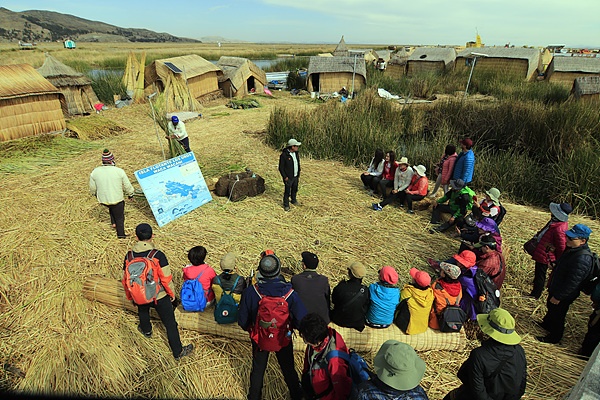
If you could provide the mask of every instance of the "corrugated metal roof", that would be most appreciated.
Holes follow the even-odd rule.
[[[0,98],[11,98],[39,94],[59,93],[59,90],[46,79],[29,64],[14,64],[12,65],[0,65]]]
[[[456,56],[456,52],[454,48],[425,47],[420,47],[415,49],[413,53],[408,57],[408,61],[440,62],[441,60],[446,65],[447,65],[455,61]]]
[[[596,73],[600,73],[600,58],[585,57],[581,57],[555,56],[553,59],[554,71],[563,72],[575,72]]]
[[[308,75],[316,73],[320,73],[353,72],[366,78],[366,65],[363,57],[327,57],[311,56],[309,60]],[[356,61],[356,69],[354,72],[355,59]]]

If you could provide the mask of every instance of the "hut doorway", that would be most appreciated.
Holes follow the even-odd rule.
[[[321,74],[312,74],[311,77],[311,82],[313,90],[313,91],[318,92],[320,91],[320,84],[319,75]]]
[[[247,86],[247,92],[249,93],[253,93],[251,92],[255,91],[255,80],[254,76],[250,76],[247,80],[246,82]]]

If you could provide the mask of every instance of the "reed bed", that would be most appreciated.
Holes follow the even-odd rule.
[[[79,154],[57,155],[57,163],[25,173],[4,176],[0,213],[0,317],[0,360],[5,367],[0,373],[0,387],[27,393],[162,398],[245,398],[251,362],[249,345],[181,329],[182,342],[195,344],[194,354],[176,363],[171,355],[161,323],[154,321],[154,338],[147,340],[136,331],[137,316],[81,297],[84,281],[97,273],[115,280],[121,278],[123,257],[134,239],[117,240],[106,210],[87,191],[89,172],[100,163],[101,148],[109,148],[135,185],[132,172],[163,160],[147,106],[138,105],[105,111],[103,116],[132,129],[132,133],[98,139],[89,150]],[[277,99],[265,98],[260,109],[227,110],[224,99],[206,106],[202,118],[187,124],[191,144],[208,183],[233,169],[250,168],[265,179],[266,193],[234,204],[220,197],[158,230],[146,200],[138,197],[126,204],[126,232],[131,235],[139,222],[150,222],[155,228],[155,244],[165,252],[174,272],[174,286],[179,289],[183,280],[179,269],[187,263],[187,249],[200,244],[208,249],[207,262],[218,270],[220,257],[230,251],[237,254],[236,267],[244,275],[257,266],[260,251],[272,247],[291,271],[299,272],[300,252],[307,250],[317,253],[321,261],[318,269],[329,277],[332,287],[345,276],[349,261],[360,260],[367,266],[366,284],[376,281],[379,267],[390,264],[398,270],[401,284],[408,281],[410,267],[426,268],[426,257],[442,259],[455,253],[459,243],[448,235],[428,233],[429,210],[410,215],[391,205],[378,214],[369,208],[373,199],[363,190],[358,176],[362,170],[333,159],[317,160],[312,154],[311,138],[301,145],[302,167],[298,206],[287,213],[281,208],[282,182],[276,167],[281,145],[297,132],[291,131],[275,142],[264,131],[275,105],[316,110],[306,97],[281,95]],[[541,334],[531,320],[541,318],[546,309],[543,302],[524,297],[533,273],[533,264],[520,249],[523,242],[549,219],[549,212],[506,203],[508,213],[502,225],[508,272],[503,293],[503,306],[516,316],[518,332],[523,335],[531,372],[525,399],[555,399],[575,384],[584,362],[571,357],[584,335],[589,303],[583,298],[575,302],[568,317],[564,346],[550,346],[535,342],[530,335]],[[432,400],[439,399],[458,384],[455,373],[469,353],[432,351],[420,353],[428,365],[423,384]],[[272,356],[265,376],[264,399],[283,399],[288,396],[275,360]],[[598,233],[600,224],[575,214],[570,223],[586,222]],[[468,350],[477,346],[477,329],[469,329]],[[302,354],[296,353],[296,367],[301,369]],[[549,365],[562,365],[560,372]],[[374,355],[364,354],[369,363]]]

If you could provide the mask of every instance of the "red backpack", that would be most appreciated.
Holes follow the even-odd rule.
[[[258,305],[258,310],[256,320],[252,328],[251,334],[251,338],[258,346],[262,351],[278,351],[289,344],[291,340],[291,333],[289,307],[287,301],[288,297],[292,294],[293,289],[291,289],[282,297],[265,296],[260,293],[257,283],[254,288],[260,299]]]
[[[140,305],[156,302],[156,298],[159,292],[164,289],[173,298],[173,294],[168,285],[169,281],[164,275],[158,259],[153,257],[157,254],[158,250],[154,249],[145,256],[134,257],[133,251],[129,251],[127,254],[122,282],[128,300],[133,300],[134,303]]]

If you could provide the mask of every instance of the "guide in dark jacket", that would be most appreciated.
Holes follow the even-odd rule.
[[[327,277],[316,272],[319,261],[318,256],[313,253],[304,251],[301,255],[302,258],[303,272],[292,277],[291,280],[292,286],[300,297],[308,313],[318,313],[328,325],[330,321],[329,313],[330,305],[330,297],[331,291]]]
[[[483,399],[498,400],[519,400],[525,392],[527,373],[527,364],[524,350],[520,344],[521,338],[515,331],[515,320],[506,310],[499,308],[493,310],[488,314],[479,314],[476,319],[483,332],[491,338],[483,342],[481,346],[472,350],[469,357],[463,364],[457,374],[462,383],[460,387],[445,395],[444,400],[479,400]]]
[[[331,312],[331,320],[336,324],[343,327],[353,328],[362,332],[365,326],[365,318],[369,308],[370,301],[368,288],[362,284],[362,279],[366,273],[364,265],[359,262],[352,262],[348,268],[349,280],[343,280],[333,289],[332,296],[333,309]]]

